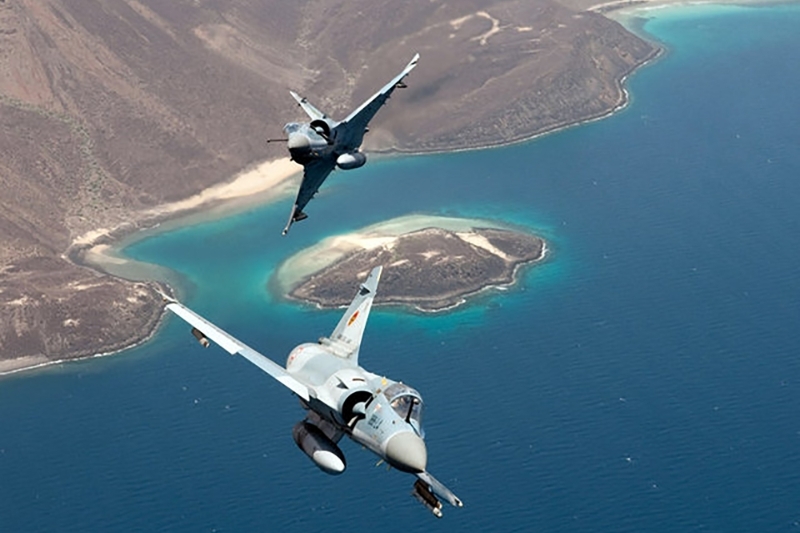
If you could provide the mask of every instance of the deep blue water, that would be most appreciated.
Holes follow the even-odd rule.
[[[281,363],[292,346],[330,332],[340,314],[291,304],[266,291],[267,280],[282,259],[323,237],[412,212],[491,217],[533,229],[547,238],[553,251],[546,264],[527,271],[520,287],[488,295],[455,312],[430,317],[390,309],[374,311],[362,350],[362,365],[418,387],[425,399],[430,469],[466,502],[463,510],[448,508],[439,522],[410,497],[411,478],[375,465],[376,458],[347,441],[348,471],[341,477],[326,477],[295,446],[289,433],[303,413],[291,395],[252,366],[217,349],[200,350],[182,323],[172,320],[151,343],[120,355],[0,379],[0,531],[318,531],[333,526],[349,530],[548,531],[756,532],[800,530],[800,308],[800,216],[800,67],[800,5],[751,8],[710,6],[661,10],[643,28],[670,47],[665,56],[630,79],[632,105],[613,117],[511,147],[474,152],[373,161],[360,171],[335,175],[288,238],[279,236],[289,203],[283,202],[220,221],[182,229],[135,244],[126,253],[180,271],[186,302]]]

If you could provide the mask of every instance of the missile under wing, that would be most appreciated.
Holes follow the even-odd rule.
[[[292,433],[299,448],[323,471],[329,474],[341,474],[346,468],[345,456],[337,444],[345,435],[399,471],[415,475],[412,494],[436,516],[441,518],[442,500],[458,507],[464,505],[456,495],[427,471],[427,451],[422,424],[423,401],[421,395],[408,385],[365,370],[359,363],[360,347],[382,269],[377,266],[359,287],[354,298],[329,337],[320,338],[317,342],[300,344],[291,351],[284,367],[267,358],[182,304],[165,296],[167,308],[192,326],[192,334],[206,348],[213,342],[229,353],[240,355],[263,370],[298,396],[306,414],[304,419],[296,424]]]

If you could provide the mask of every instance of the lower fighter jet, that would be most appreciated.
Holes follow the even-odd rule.
[[[463,506],[461,500],[427,471],[427,453],[421,419],[423,404],[420,394],[408,385],[372,373],[359,366],[359,349],[382,269],[376,266],[370,273],[331,335],[319,339],[318,343],[303,343],[289,353],[285,368],[275,363],[168,296],[166,308],[190,324],[195,338],[206,348],[212,341],[231,354],[239,354],[274,378],[298,396],[307,416],[293,428],[293,438],[302,451],[323,471],[329,474],[340,474],[346,469],[346,459],[337,444],[344,434],[374,453],[391,466],[416,477],[412,494],[437,517],[442,517],[440,498],[457,507]]]
[[[363,166],[366,161],[366,155],[359,150],[369,122],[390,96],[395,89],[405,87],[403,80],[416,66],[420,54],[416,54],[403,71],[343,120],[339,122],[333,120],[295,92],[291,92],[292,96],[312,120],[308,123],[287,123],[283,130],[287,135],[287,146],[291,159],[304,166],[304,176],[288,221],[282,233],[286,235],[293,223],[308,218],[303,209],[316,193],[329,174],[337,167],[344,170],[354,169]]]

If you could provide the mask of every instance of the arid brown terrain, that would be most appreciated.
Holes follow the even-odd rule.
[[[141,210],[186,197],[227,179],[256,162],[283,155],[283,147],[263,143],[288,121],[301,118],[287,91],[297,89],[335,117],[341,117],[380,86],[418,50],[422,58],[408,84],[374,120],[366,149],[404,152],[444,150],[506,143],[611,111],[625,99],[618,80],[655,53],[652,46],[600,14],[572,9],[551,0],[465,0],[461,2],[373,0],[286,2],[273,0],[0,0],[0,345],[0,361],[25,357],[45,361],[108,351],[149,335],[158,316],[158,296],[153,285],[120,280],[76,264],[81,245],[75,239],[99,228],[135,227]]]

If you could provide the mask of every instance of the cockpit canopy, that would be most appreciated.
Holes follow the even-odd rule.
[[[289,134],[297,131],[301,129],[301,123],[291,122],[289,123],[288,123],[284,126],[283,131],[287,134]]]
[[[386,389],[383,393],[389,401],[391,406],[398,415],[415,427],[416,430],[421,433],[422,429],[422,415],[423,403],[420,394],[412,388],[402,383],[394,383]]]

